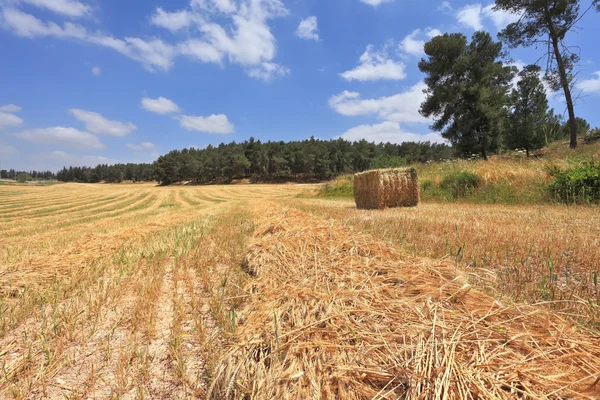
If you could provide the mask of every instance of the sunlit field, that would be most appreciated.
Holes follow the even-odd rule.
[[[508,206],[426,202],[417,208],[358,212],[351,201],[315,199],[316,185],[157,186],[150,184],[95,185],[61,184],[48,187],[0,186],[0,397],[29,399],[146,398],[278,399],[557,398],[598,398],[600,370],[598,269],[600,264],[600,215],[596,207]]]

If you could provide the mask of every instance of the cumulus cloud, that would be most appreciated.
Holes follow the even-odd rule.
[[[0,106],[0,131],[10,127],[20,126],[23,122],[23,119],[13,114],[20,111],[22,108],[13,104],[8,105]]]
[[[585,93],[600,93],[600,71],[594,72],[595,78],[588,79],[577,82],[576,87]]]
[[[128,57],[139,62],[147,69],[151,71],[160,70],[167,70],[171,68],[176,54],[174,47],[158,39],[145,40],[133,37],[128,37],[120,39],[98,33],[89,33],[86,28],[78,24],[67,22],[61,25],[53,22],[44,22],[32,15],[13,8],[5,8],[0,15],[0,24],[16,35],[29,38],[46,37],[53,37],[61,39],[72,39],[110,48]]]
[[[138,151],[147,151],[154,150],[157,148],[156,147],[153,143],[149,142],[143,142],[139,144],[127,144],[127,147],[133,150]]]
[[[125,123],[118,121],[109,120],[96,112],[92,112],[79,109],[70,109],[69,112],[77,119],[85,123],[86,129],[95,134],[114,136],[125,136],[138,128],[132,122]]]
[[[19,0],[19,2],[28,4],[51,11],[55,13],[70,17],[82,17],[91,12],[91,7],[82,3],[77,0]]]
[[[394,0],[359,0],[365,4],[367,4],[376,7],[383,3],[392,1]]]
[[[183,29],[188,28],[191,26],[195,19],[193,13],[186,10],[184,10],[173,12],[166,12],[162,7],[158,7],[155,12],[155,13],[151,18],[151,23],[156,26],[167,29],[172,32],[176,32]]]
[[[229,122],[227,116],[223,114],[219,114],[217,115],[211,115],[207,117],[199,116],[193,116],[183,115],[179,117],[180,124],[184,129],[208,133],[226,134],[233,133],[235,129],[233,124]]]
[[[315,16],[311,16],[301,21],[296,31],[296,35],[302,39],[313,40],[319,40],[318,30],[317,17]]]
[[[11,113],[15,113],[20,111],[21,109],[22,108],[13,104],[9,104],[9,105],[0,106],[0,112]]]
[[[249,69],[247,72],[249,76],[254,78],[263,80],[268,81],[288,75],[290,73],[290,69],[275,63],[267,62],[263,62],[260,66]]]
[[[8,113],[0,112],[0,130],[3,130],[10,127],[20,126],[23,122],[23,120],[19,117],[10,113]]]
[[[442,143],[446,141],[438,133],[430,133],[423,135],[404,131],[398,122],[385,121],[381,123],[372,125],[362,125],[352,128],[341,135],[341,138],[351,141],[358,141],[364,139],[370,142],[381,143],[386,143],[418,142],[423,142],[428,141],[436,143]]]
[[[186,28],[194,27],[193,36],[177,45],[177,53],[204,63],[213,63],[221,65],[226,61],[242,66],[251,77],[267,80],[286,75],[287,68],[273,62],[276,54],[276,40],[269,25],[270,20],[288,15],[288,11],[281,0],[242,0],[237,4],[229,0],[192,0],[189,7],[183,10],[168,12],[159,7],[151,20],[154,24],[174,32]]]
[[[415,30],[405,37],[401,42],[399,46],[400,51],[405,54],[419,57],[425,54],[424,51],[425,40],[417,38],[425,36],[430,39],[443,33],[437,29],[428,28],[424,32],[419,29]]]
[[[84,149],[100,149],[105,147],[96,136],[90,133],[77,130],[78,129],[67,127],[51,127],[49,128],[44,128],[28,130],[15,134],[16,137],[33,143],[53,145],[66,145],[72,147]]]
[[[485,29],[484,24],[485,21],[491,21],[498,31],[504,29],[509,24],[518,21],[521,15],[503,11],[493,11],[494,3],[484,7],[481,3],[475,3],[473,4],[467,5],[456,11],[456,18],[461,24],[474,30],[481,30]],[[452,10],[451,6],[447,2],[446,7]]]
[[[153,25],[167,29],[174,33],[189,28],[185,39],[179,42],[169,43],[157,38],[142,39],[137,37],[116,38],[108,34],[88,30],[82,25],[70,22],[58,23],[51,21],[43,21],[34,16],[14,7],[20,0],[10,0],[11,5],[0,10],[0,26],[16,35],[29,38],[50,37],[80,41],[112,49],[140,63],[150,72],[170,70],[178,56],[184,56],[205,63],[214,63],[222,66],[226,62],[239,65],[253,78],[268,80],[285,75],[289,69],[274,62],[277,48],[277,43],[269,24],[271,20],[287,15],[288,11],[281,0],[241,0],[237,2],[229,0],[191,0],[188,7],[182,10],[168,11],[159,6],[149,20]],[[82,4],[75,0],[25,0],[42,4]]]
[[[144,110],[159,114],[163,114],[176,113],[180,111],[180,109],[178,105],[172,101],[163,97],[159,97],[155,99],[149,98],[143,98],[141,102]]]
[[[406,78],[405,64],[401,62],[397,62],[390,59],[385,49],[376,52],[373,45],[368,45],[365,52],[359,57],[360,65],[351,70],[345,72],[340,75],[344,78],[349,81],[355,80],[362,81],[391,80],[400,80]]]
[[[91,71],[93,76],[100,76],[101,74],[101,68],[98,66],[94,66]]]
[[[423,91],[426,87],[423,82],[419,82],[406,91],[392,96],[383,97],[372,99],[361,99],[359,93],[346,91],[334,96],[329,99],[329,106],[338,113],[343,115],[350,116],[374,115],[382,120],[403,123],[426,123],[430,121],[419,114],[419,109],[426,96]]]

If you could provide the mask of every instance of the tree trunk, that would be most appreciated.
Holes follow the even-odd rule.
[[[577,133],[574,109],[569,83],[566,71],[562,58],[559,47],[558,39],[555,33],[551,31],[551,37],[555,58],[557,62],[561,85],[565,95],[569,117],[570,143],[571,148],[577,148]]]
[[[526,157],[529,158],[530,156],[529,148],[525,148],[526,152]]]

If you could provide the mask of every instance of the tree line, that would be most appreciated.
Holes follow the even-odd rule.
[[[126,164],[118,164],[112,165],[102,164],[95,167],[65,167],[56,174],[57,180],[64,182],[97,183],[101,182],[114,183],[120,183],[125,180],[136,182],[145,182],[155,180],[154,173],[155,169],[153,164],[143,163],[138,164],[132,163]]]
[[[180,181],[190,181],[198,183],[230,182],[234,179],[249,179],[253,182],[263,181],[310,180],[325,180],[341,174],[358,172],[371,168],[380,168],[402,166],[417,162],[437,161],[452,158],[453,152],[449,145],[426,142],[419,143],[409,142],[399,144],[385,143],[375,144],[364,140],[352,142],[343,139],[320,140],[313,137],[302,141],[269,141],[264,143],[253,138],[240,143],[233,142],[216,146],[208,146],[204,149],[192,149],[175,150],[158,158],[154,164],[156,180],[163,184],[169,184]]]
[[[59,181],[68,182],[95,183],[99,182],[118,183],[126,180],[135,182],[150,181],[157,181],[161,184],[169,184],[185,181],[196,183],[227,183],[235,179],[249,179],[253,182],[264,181],[284,181],[325,180],[344,173],[352,173],[372,168],[398,167],[417,162],[439,161],[453,158],[453,150],[449,145],[426,142],[419,143],[407,142],[400,144],[377,144],[365,141],[351,142],[343,139],[329,140],[321,140],[313,138],[302,141],[283,142],[263,142],[252,138],[240,143],[233,142],[216,146],[209,145],[204,149],[193,148],[173,151],[161,156],[152,164],[133,164],[99,165],[95,167],[65,167],[55,175]]]
[[[56,180],[56,174],[51,171],[38,171],[34,170],[26,171],[20,171],[13,169],[7,170],[3,169],[5,170],[0,170],[0,179],[7,179],[24,181],[39,180]]]

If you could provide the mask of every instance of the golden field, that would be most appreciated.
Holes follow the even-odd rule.
[[[357,211],[351,201],[315,199],[313,185],[156,186],[149,184],[95,185],[62,184],[46,187],[0,186],[0,398],[39,399],[138,398],[289,399],[478,398],[598,398],[600,394],[599,292],[597,286],[599,259],[600,215],[595,207],[473,205],[456,203],[425,203],[416,208],[379,211]]]

